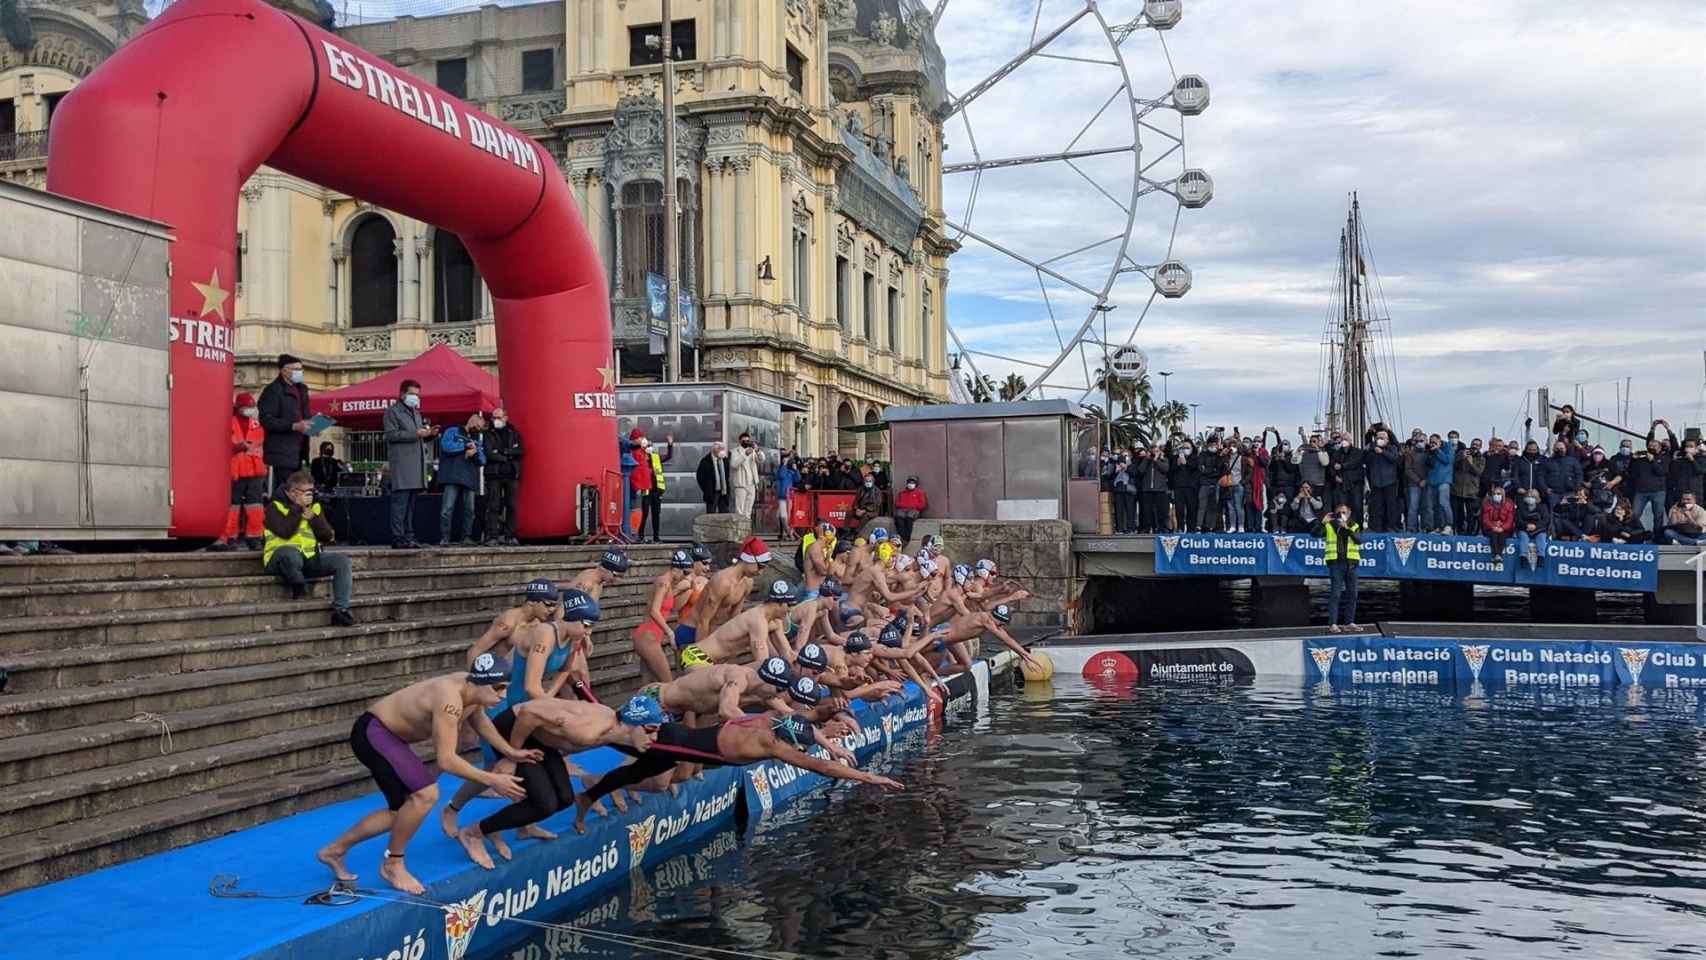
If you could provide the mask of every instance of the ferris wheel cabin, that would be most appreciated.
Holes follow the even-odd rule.
[[[1158,30],[1167,30],[1177,25],[1182,17],[1182,0],[1147,0],[1144,4],[1144,15],[1149,25]]]
[[[1182,206],[1193,209],[1199,209],[1206,206],[1213,199],[1214,187],[1212,178],[1204,170],[1194,168],[1183,171],[1176,184],[1176,194]]]
[[[1177,260],[1168,260],[1157,267],[1153,280],[1154,288],[1164,297],[1170,299],[1182,298],[1192,286],[1192,274],[1189,268]]]
[[[1182,114],[1188,116],[1201,115],[1210,104],[1210,90],[1206,81],[1200,75],[1190,74],[1179,78],[1176,82],[1172,92],[1174,107]]]

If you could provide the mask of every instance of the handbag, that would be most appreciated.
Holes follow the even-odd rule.
[[[1234,486],[1231,475],[1227,474],[1219,477],[1218,486],[1222,488],[1229,488]]]

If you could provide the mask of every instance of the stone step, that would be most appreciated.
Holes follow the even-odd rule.
[[[215,604],[252,604],[289,600],[289,590],[281,581],[260,571],[257,560],[254,569],[238,576],[202,577],[165,577],[146,580],[0,586],[0,618],[89,615]],[[520,590],[527,581],[542,575],[568,579],[561,566],[497,562],[497,557],[467,565],[361,570],[354,574],[354,593],[357,597],[393,593],[408,593],[482,586]],[[666,567],[665,562],[635,562],[627,575],[614,586],[633,589],[659,575]],[[330,579],[310,581],[310,595],[330,599],[332,587]]]
[[[333,611],[324,598],[201,606],[183,606],[110,613],[0,619],[0,658],[29,652],[124,644],[148,643],[328,626]],[[512,586],[441,589],[370,595],[355,594],[350,607],[360,622],[418,619],[484,610],[495,611],[520,602],[522,584]],[[607,591],[613,601],[644,593],[646,584],[638,581]]]
[[[134,717],[144,713],[163,714],[170,711],[200,708],[255,698],[458,667],[474,637],[469,635],[451,639],[247,665],[152,676],[62,690],[50,690],[0,698],[0,738],[59,730]],[[637,615],[606,620],[602,625],[610,648],[628,648],[625,637],[642,619]]]
[[[221,836],[234,831],[330,803],[376,793],[367,770],[351,758],[341,742],[355,713],[349,717],[319,725],[331,729],[342,726],[338,752],[326,761],[220,785],[184,795],[173,795],[80,820],[74,830],[58,824],[12,833],[0,847],[0,894],[65,878],[162,851]],[[601,698],[619,701],[638,687],[640,667],[632,662],[594,672]],[[286,751],[292,746],[287,738],[273,738]],[[426,757],[429,748],[417,746],[417,753]],[[320,734],[302,736],[309,741]]]
[[[27,693],[108,683],[166,673],[183,673],[459,638],[471,645],[501,606],[416,619],[357,623],[355,627],[316,626],[307,628],[103,646],[92,648],[49,649],[6,657],[4,663],[10,674],[9,693]],[[606,592],[603,611],[606,620],[643,615],[645,598],[636,590]]]
[[[257,572],[260,558],[251,553],[241,551],[226,553],[194,552],[165,553],[91,554],[0,558],[0,585],[150,580],[154,579],[246,576]],[[508,564],[526,564],[544,568],[556,567],[563,578],[596,562],[605,547],[582,545],[551,545],[507,548],[426,548],[407,550],[367,547],[336,548],[350,556],[356,571],[431,567],[459,567],[491,561]],[[665,562],[676,544],[644,545],[623,546],[634,561]]]
[[[353,718],[375,700],[417,678],[387,678],[187,710],[173,710],[144,721],[127,719],[0,739],[0,787],[148,759],[159,759],[181,752],[335,720]],[[598,637],[592,662],[596,683],[608,675],[618,686],[596,688],[600,697],[631,695],[639,676],[632,648],[609,634]],[[426,677],[442,671],[432,670],[421,675]]]

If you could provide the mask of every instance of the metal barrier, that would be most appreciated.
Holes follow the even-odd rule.
[[[1702,550],[1686,562],[1695,568],[1696,604],[1696,634],[1698,640],[1706,642],[1706,550]]]

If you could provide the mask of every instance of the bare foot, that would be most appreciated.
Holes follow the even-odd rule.
[[[512,852],[502,837],[501,833],[495,833],[489,838],[493,847],[500,857],[507,861],[512,860]]]
[[[440,814],[441,827],[446,837],[452,839],[458,839],[460,829],[458,823],[458,811],[446,805],[442,810]]]
[[[346,852],[336,850],[329,845],[320,850],[316,855],[317,860],[332,870],[336,881],[346,883],[353,882],[357,879],[356,875],[349,871],[345,863]]]
[[[593,807],[585,794],[575,794],[576,815],[574,827],[577,834],[585,834],[585,822],[588,811]]]
[[[557,835],[534,824],[523,828],[518,833],[518,837],[550,841],[558,839]]]
[[[461,844],[472,861],[483,868],[489,870],[494,869],[495,865],[485,848],[485,839],[478,832],[476,827],[472,827],[458,831],[455,837]]]
[[[621,790],[617,790],[608,795],[619,814],[626,814],[628,809],[626,800],[623,795],[625,791]],[[604,811],[600,808],[600,815]]]
[[[425,887],[409,873],[402,858],[386,856],[379,870],[381,877],[401,892],[416,896],[425,894]]]

